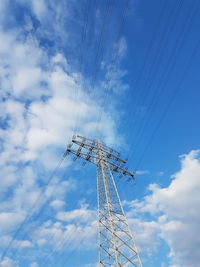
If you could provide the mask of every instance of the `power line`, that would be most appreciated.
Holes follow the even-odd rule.
[[[46,184],[43,187],[39,195],[33,205],[30,209],[29,211],[22,222],[19,226],[14,234],[14,235],[11,240],[6,247],[1,256],[1,260],[3,260],[7,254],[10,248],[11,248],[14,241],[17,237],[18,235],[24,227],[28,222],[31,217],[31,216],[34,211],[34,210],[39,203],[42,198],[45,191],[47,187],[52,180],[55,175],[60,167],[65,158],[66,158],[67,154],[65,152],[62,157],[53,171],[47,180]]]
[[[58,265],[61,261],[62,259],[63,261],[63,256],[66,252],[65,248],[63,251],[64,252],[59,253],[58,250],[54,249],[52,250],[51,250],[45,259],[45,261],[43,262],[41,267],[46,265],[51,256],[52,261],[50,266],[55,266],[55,262]],[[71,240],[70,237],[71,236],[64,236],[62,240],[61,239],[58,245],[58,246],[61,251],[66,245],[66,243],[69,239],[72,241],[67,243],[67,246],[71,248],[74,241],[74,240],[72,237]],[[65,264],[69,261],[70,257],[75,253],[75,249],[78,247],[76,245],[71,252],[67,254],[67,259],[65,260]],[[96,196],[94,196],[86,203],[90,205],[89,206],[95,202],[96,202]],[[79,241],[79,245],[81,245],[84,239],[84,237],[82,237]],[[72,234],[70,235],[72,236]]]
[[[110,86],[109,83],[111,80],[112,75],[111,74],[114,70],[114,64],[117,58],[117,51],[115,51],[111,64],[111,72],[110,70],[109,75],[105,84],[106,84],[105,90],[105,94],[103,100],[104,100],[103,102],[104,104],[101,106],[104,106],[109,86]],[[120,39],[118,38],[120,37],[124,22],[125,22],[125,18],[127,14],[129,1],[126,1],[126,3],[123,14],[122,18],[122,22],[120,26],[121,26],[117,37],[119,37],[116,39]],[[64,245],[65,245],[66,239],[64,239],[63,241],[62,239],[61,246]],[[99,116],[98,122],[100,121],[101,117]],[[61,261],[62,258],[63,257],[59,257]],[[46,262],[45,260],[45,262],[44,265]],[[58,262],[57,263],[58,265]]]
[[[47,262],[51,255],[52,258],[52,253],[55,252],[56,254],[56,250],[54,249],[55,250],[51,250],[51,251],[47,256],[45,259],[44,264],[43,262],[42,266],[45,266],[46,261]],[[85,191],[83,192],[82,190],[82,193],[79,198],[80,199],[82,199],[83,196],[85,196]],[[53,239],[53,237],[54,233],[52,233],[51,235],[50,233],[49,239]],[[41,253],[40,252],[37,256],[39,259],[41,255],[42,257],[42,250]],[[83,178],[83,180],[87,181],[88,180]],[[60,241],[61,246],[59,245],[61,248],[62,245]],[[86,175],[85,178],[87,177]],[[88,202],[87,203],[88,205]],[[90,202],[89,203],[90,205]]]
[[[14,240],[18,234],[29,220],[31,217],[32,213],[40,200],[43,193],[44,193],[45,189],[49,184],[51,181],[57,170],[60,166],[64,157],[59,163],[49,179],[48,180],[47,184],[44,186],[40,195],[34,204],[33,207],[26,217],[22,223],[19,228],[14,235]],[[85,24],[84,24],[82,33],[81,37],[81,41],[82,49],[81,48],[82,53],[80,53],[80,66],[82,66],[83,62],[84,40],[85,40],[87,31],[89,14],[90,9],[91,5],[92,2],[88,0],[87,3],[85,15]],[[2,258],[5,257],[6,254],[10,247],[12,246],[13,241],[12,239],[8,246],[7,250],[3,253]],[[38,214],[37,213],[37,217],[39,217],[43,211],[47,203],[46,202],[44,207],[43,205],[42,208]]]
[[[144,104],[144,100],[150,92],[151,85],[153,82],[155,78],[158,71],[160,62],[161,62],[162,58],[163,51],[165,51],[168,43],[169,42],[169,38],[177,22],[178,16],[180,13],[180,9],[183,3],[183,0],[179,0],[179,2],[175,2],[175,6],[170,14],[170,17],[168,21],[166,21],[166,24],[161,33],[158,42],[158,46],[154,56],[153,59],[152,63],[149,68],[149,75],[147,75],[145,80],[144,83],[143,90],[138,90],[138,96],[139,94],[138,100],[138,104],[136,105],[141,105],[142,99]],[[132,124],[131,128],[134,130],[129,133],[132,133],[133,135],[133,131],[137,131],[136,130],[136,119]],[[129,152],[132,146],[132,143],[131,143]],[[142,120],[142,123],[144,123],[144,120]],[[150,83],[148,87],[148,82]]]
[[[87,2],[85,10],[85,19],[84,17],[85,22],[83,25],[81,37],[81,43],[79,63],[80,67],[80,71],[81,75],[83,75],[84,63],[83,65],[85,56],[84,58],[84,56],[86,51],[86,43],[89,24],[89,21],[90,13],[92,10],[92,5],[93,1],[89,0],[87,0]],[[79,118],[78,116],[74,122],[74,126],[73,133],[74,135],[77,131],[78,124]],[[80,89],[77,88],[76,92],[77,98],[78,103],[80,100]],[[96,5],[97,0],[95,0],[94,3],[94,8]],[[77,114],[79,117],[79,112]],[[78,109],[79,111],[79,106]]]
[[[158,35],[157,33],[161,27],[164,16],[164,14],[166,11],[166,7],[167,1],[163,0],[163,4],[154,26],[154,30],[149,43],[147,47],[143,61],[140,69],[137,76],[133,83],[133,89],[131,90],[137,89],[141,80],[142,80],[150,55],[153,48],[154,43]],[[136,95],[132,100],[130,93],[133,91],[129,90],[129,93],[127,98],[133,102],[129,104],[133,107],[136,103]],[[128,123],[128,117],[127,115],[125,119],[123,122],[126,124]],[[133,109],[131,109],[129,114],[131,118],[132,115],[133,117]],[[162,42],[162,38],[159,42],[159,43]],[[136,93],[139,91],[135,91]],[[131,135],[131,130],[130,133]]]
[[[182,27],[183,31],[180,33],[175,42],[175,46],[170,57],[168,57],[168,62],[167,60],[166,68],[163,72],[163,77],[161,76],[158,84],[157,86],[158,90],[158,95],[155,89],[155,91],[152,98],[152,102],[149,109],[149,113],[147,118],[143,126],[140,130],[140,133],[138,130],[138,137],[136,140],[136,146],[139,146],[139,143],[144,135],[145,131],[147,127],[150,123],[150,119],[155,111],[161,97],[164,93],[164,89],[166,88],[167,84],[169,81],[170,74],[172,73],[176,63],[177,63],[177,58],[180,54],[182,50],[183,44],[184,46],[184,41],[189,32],[192,28],[192,23],[195,17],[198,10],[199,3],[196,2],[197,6],[194,5],[189,17],[188,13],[187,19]],[[131,156],[132,154],[132,157],[136,150],[135,148],[135,151],[132,151]]]
[[[119,43],[117,44],[120,40],[126,20],[127,15],[129,8],[130,0],[127,0],[125,3],[122,13],[122,16],[119,29],[116,40],[116,45],[115,48],[111,62],[110,66],[109,67],[109,71],[105,82],[104,91],[103,100],[100,107],[100,112],[98,117],[97,120],[96,131],[95,129],[96,136],[99,131],[99,125],[101,121],[102,117],[102,112],[104,109],[107,99],[108,95],[108,91],[109,91],[112,78],[112,76],[115,70],[115,66],[117,62],[118,57],[118,53],[119,47],[116,47],[120,44]]]
[[[158,122],[156,127],[152,134],[148,143],[145,147],[141,156],[136,166],[136,168],[137,170],[141,163],[147,150],[151,144],[155,135],[161,124],[163,120],[166,116],[169,109],[173,103],[175,99],[175,98],[180,91],[182,84],[187,76],[188,71],[191,67],[191,64],[195,56],[199,50],[200,48],[200,39],[199,39],[188,62],[184,70],[180,80],[170,99],[167,105],[164,110],[160,119]]]
[[[105,44],[105,38],[106,32],[107,32],[109,27],[106,25],[109,25],[108,20],[110,17],[109,15],[113,6],[113,0],[107,0],[106,4],[105,11],[103,14],[103,22],[102,24],[100,33],[99,38],[97,42],[97,46],[95,60],[93,70],[94,68],[94,71],[92,75],[92,78],[90,82],[90,88],[87,94],[87,99],[94,97],[95,86],[99,72],[100,66],[100,62],[103,56],[103,47]],[[75,130],[75,133],[77,133],[81,116],[78,116],[77,122]],[[83,82],[83,89],[87,88],[86,87],[86,79],[84,79]],[[78,115],[80,112],[80,106],[78,109]]]

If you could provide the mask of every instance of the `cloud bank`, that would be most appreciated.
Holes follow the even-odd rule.
[[[129,218],[137,215],[140,219],[129,219],[135,233],[141,251],[149,248],[150,252],[152,252],[152,247],[158,249],[160,240],[164,240],[168,244],[169,250],[169,256],[172,266],[190,266],[195,267],[199,266],[200,257],[199,252],[200,237],[199,237],[198,232],[200,221],[199,207],[200,205],[200,178],[200,150],[193,150],[188,154],[181,156],[181,167],[179,171],[172,176],[169,186],[162,188],[155,184],[152,184],[148,187],[151,193],[145,197],[143,201],[139,201],[135,200],[129,203],[131,209],[128,214]],[[148,214],[151,215],[152,220],[144,220]]]
[[[76,232],[80,230],[86,236],[86,231],[90,231],[91,236],[86,243],[90,243],[96,231],[94,225],[94,211],[83,209],[71,211],[66,211],[65,198],[68,193],[76,189],[76,177],[71,177],[63,181],[59,173],[45,191],[44,186],[47,178],[63,152],[75,131],[88,137],[100,135],[106,143],[111,144],[118,142],[117,133],[117,126],[114,118],[115,108],[110,102],[106,110],[112,109],[112,115],[103,109],[97,99],[97,91],[100,84],[95,84],[94,92],[90,93],[86,88],[88,81],[86,77],[72,66],[66,54],[62,45],[68,42],[68,35],[73,35],[73,30],[66,32],[66,18],[69,23],[70,7],[66,5],[66,1],[61,1],[59,5],[53,1],[30,1],[18,0],[13,3],[8,0],[3,0],[0,4],[0,39],[4,41],[0,42],[0,111],[1,117],[0,142],[1,160],[0,158],[1,178],[0,198],[1,202],[0,213],[0,223],[1,251],[4,251],[12,240],[10,251],[15,253],[15,249],[25,249],[46,246],[46,239],[50,238],[50,233],[53,237],[52,241]],[[43,199],[37,208],[37,213],[47,199],[50,204],[47,211],[51,214],[52,220],[47,227],[44,217],[43,228],[36,224],[33,219],[31,226],[29,236],[18,235],[12,242],[13,234],[30,212],[41,193],[43,194]],[[16,266],[14,262],[7,255],[0,264],[4,266]],[[82,224],[77,226],[75,222],[77,218],[82,218]],[[86,225],[83,219],[89,213],[88,225]],[[117,84],[116,78],[120,82],[120,78],[116,77],[113,80],[113,86]],[[65,169],[72,163],[69,161],[64,165]],[[75,245],[80,235],[75,239],[71,238]],[[18,10],[21,15],[20,19],[16,18]],[[97,121],[101,112],[101,122]],[[37,243],[36,234],[41,242]],[[37,266],[37,263],[33,261],[32,266]],[[67,228],[65,230],[63,220]],[[55,20],[49,19],[54,16]],[[84,243],[83,248],[87,247]]]

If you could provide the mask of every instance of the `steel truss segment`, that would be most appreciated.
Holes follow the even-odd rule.
[[[125,245],[128,247],[130,248],[128,249],[130,249],[136,254],[138,253],[127,243],[131,240],[130,239],[128,240],[124,240],[121,238],[115,233],[115,235],[114,233],[115,237],[119,239],[123,244],[120,245],[121,246],[124,244]],[[106,225],[101,222],[102,226],[103,225],[109,232],[110,230]],[[112,242],[111,239],[110,242]]]
[[[128,225],[121,203],[119,197],[115,183],[111,172],[112,170],[106,156],[104,151],[101,149],[101,145],[97,140],[96,144],[97,150],[97,181],[99,210],[98,213],[99,251],[99,266],[111,266],[126,267],[130,266],[141,267],[142,265],[130,231]]]

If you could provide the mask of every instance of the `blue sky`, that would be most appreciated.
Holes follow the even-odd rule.
[[[131,171],[137,170],[135,182],[127,182],[126,178],[119,179],[115,177],[120,196],[144,266],[165,267],[199,266],[199,250],[200,238],[198,232],[200,221],[199,209],[200,201],[200,146],[199,141],[200,131],[199,120],[200,104],[199,77],[200,43],[199,28],[200,4],[199,0],[156,0],[108,1],[38,0],[1,0],[0,5],[0,128],[1,171],[0,206],[0,267],[27,266],[33,267],[44,266],[78,266],[90,267],[97,266],[97,225],[96,174],[94,166],[87,165],[83,167],[81,161],[73,161],[73,157],[67,157],[54,175],[51,176],[75,132],[90,138],[98,138],[110,146],[119,150],[124,158],[129,157],[128,166]]]

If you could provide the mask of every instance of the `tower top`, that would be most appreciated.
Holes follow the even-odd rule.
[[[128,171],[127,169],[128,169],[126,165],[127,161],[121,158],[119,152],[109,147],[103,143],[98,140],[94,140],[78,135],[74,135],[71,142],[67,147],[66,153],[71,153],[75,155],[74,161],[78,158],[83,158],[83,159],[96,165],[98,165],[99,156],[98,158],[97,155],[97,144],[101,144],[100,148],[99,148],[104,154],[104,158],[100,159],[107,162],[111,171],[118,173],[122,176],[124,175],[130,177],[128,178],[132,178],[134,177],[134,173]]]

